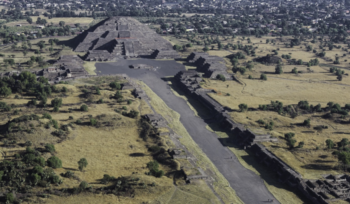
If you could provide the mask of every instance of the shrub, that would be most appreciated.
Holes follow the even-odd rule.
[[[55,120],[51,120],[51,124],[52,123],[54,128],[57,129],[58,129],[58,122]]]
[[[58,157],[54,156],[50,157],[47,161],[49,167],[56,168],[61,168],[62,166],[62,162]]]
[[[243,112],[248,110],[248,108],[247,104],[240,104],[239,107],[240,111]]]
[[[88,106],[84,104],[80,107],[81,112],[82,111],[83,111],[87,112],[88,110]]]
[[[79,188],[82,190],[86,190],[84,189],[88,188],[88,183],[86,181],[82,181],[79,186]]]
[[[47,113],[43,113],[43,118],[45,118],[51,120],[52,119],[51,115]]]
[[[303,148],[304,144],[303,140],[302,142],[299,142],[298,147],[299,148]]]
[[[86,159],[85,158],[81,158],[78,162],[79,170],[82,171],[84,167],[85,168],[88,164],[88,163]]]
[[[132,104],[132,100],[128,100],[127,103],[128,105]]]
[[[55,106],[53,109],[54,112],[59,112],[59,107]]]
[[[289,132],[288,134],[287,132],[284,136],[286,140],[293,138],[295,135],[295,133]]]
[[[40,166],[35,166],[32,170],[33,173],[36,174],[42,174],[43,172],[43,168]]]
[[[115,82],[112,82],[108,85],[113,89],[121,90],[119,89],[121,89],[121,85],[119,83]]]
[[[69,120],[73,120],[74,119],[73,116],[69,116]]]
[[[303,125],[309,127],[310,127],[311,123],[310,125],[310,119],[306,119],[305,121],[304,119]]]
[[[13,203],[15,200],[15,196],[11,193],[7,193],[9,194],[6,194],[5,198],[6,202]]]
[[[61,176],[68,178],[72,178],[74,176],[74,172],[70,171],[65,172],[67,173],[62,173]]]
[[[97,120],[93,118],[90,118],[90,125],[92,126],[96,126],[97,122]]]
[[[31,146],[32,146],[32,142],[30,141],[26,141],[24,145],[28,147]]]
[[[82,122],[79,118],[77,121],[76,119],[76,124],[82,124]]]
[[[326,145],[328,149],[332,149],[335,145],[333,141],[331,139],[327,139],[326,141]]]
[[[51,101],[51,106],[54,107],[61,107],[62,105],[62,98],[56,98]]]
[[[46,144],[45,146],[45,150],[51,153],[55,152],[55,148],[53,144]]]
[[[267,76],[265,74],[261,74],[260,78],[261,80],[265,80],[266,81],[267,80]]]
[[[279,65],[276,65],[275,69],[275,73],[278,74],[282,74],[283,72],[282,65],[278,64]]]
[[[223,81],[224,81],[227,79],[223,76],[225,75],[219,74],[216,76],[216,79]]]

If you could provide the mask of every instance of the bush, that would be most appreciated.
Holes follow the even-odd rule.
[[[43,113],[43,118],[45,118],[51,120],[52,119],[51,115],[47,113]]]
[[[327,139],[326,141],[326,145],[328,149],[332,149],[335,145],[333,141],[331,139]]]
[[[97,120],[93,118],[90,118],[90,125],[92,126],[96,126],[97,122]]]
[[[79,186],[79,188],[82,190],[86,190],[84,189],[88,188],[88,183],[86,181],[82,181]]]
[[[128,105],[132,104],[132,100],[128,100],[127,103]]]
[[[53,144],[46,144],[45,146],[45,150],[51,153],[55,152],[55,148]]]
[[[119,83],[115,82],[112,82],[108,85],[113,89],[121,90],[119,89],[121,89],[121,85]]]
[[[223,81],[224,81],[227,79],[223,76],[225,75],[219,74],[216,76],[216,79]]]
[[[240,104],[239,107],[240,111],[243,112],[248,110],[248,108],[247,104]]]
[[[61,168],[62,166],[62,162],[58,157],[54,156],[50,157],[47,161],[48,166],[54,168]]]
[[[6,194],[5,198],[6,202],[13,203],[15,200],[15,196],[11,193],[7,193],[9,194]]]
[[[83,111],[87,112],[88,110],[88,106],[84,104],[80,107],[81,112],[82,111]]]
[[[88,164],[88,163],[86,159],[85,158],[81,158],[78,162],[78,166],[80,171],[84,170],[82,169],[85,168]]]
[[[260,78],[261,80],[265,80],[266,81],[267,80],[267,76],[265,74],[261,74]]]
[[[304,119],[303,125],[309,127],[310,127],[311,123],[310,125],[310,119],[306,119],[305,121]]]
[[[51,106],[54,107],[61,107],[62,105],[62,98],[56,98],[51,101]]]

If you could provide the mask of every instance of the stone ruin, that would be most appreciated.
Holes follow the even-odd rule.
[[[253,145],[258,142],[263,142],[268,141],[273,142],[277,141],[277,138],[272,138],[271,135],[265,134],[258,134],[248,129],[244,128],[244,125],[234,122],[229,115],[225,107],[208,95],[208,93],[213,93],[213,90],[204,89],[199,85],[202,80],[197,71],[191,70],[189,71],[183,71],[178,73],[175,78],[179,83],[180,88],[181,88],[188,94],[193,96],[203,105],[213,112],[214,118],[221,123],[221,126],[232,131],[236,135],[238,135],[239,143],[244,147],[249,147]]]
[[[186,93],[195,97],[201,103],[212,111],[216,121],[220,122],[220,126],[231,132],[234,137],[238,139],[238,144],[244,148],[248,148],[260,162],[268,167],[271,171],[275,172],[279,181],[299,190],[300,192],[314,204],[327,204],[330,199],[327,195],[331,194],[337,198],[340,199],[346,200],[350,198],[350,176],[328,176],[326,181],[317,181],[315,182],[303,179],[301,175],[291,167],[280,159],[259,142],[271,141],[272,142],[276,142],[278,138],[273,138],[267,134],[258,134],[249,129],[245,128],[244,125],[234,122],[230,117],[225,108],[218,103],[207,94],[212,91],[201,88],[200,83],[202,80],[197,71],[192,70],[190,71],[183,71],[178,73],[175,77],[180,86]]]
[[[141,116],[146,120],[151,123],[151,125],[157,128],[163,127],[167,127],[167,123],[165,119],[162,116],[158,114],[148,114]]]
[[[47,68],[37,71],[33,71],[32,73],[36,74],[38,78],[39,77],[42,76],[48,79],[50,83],[56,83],[62,80],[73,79],[79,77],[85,77],[90,75],[88,73],[83,66],[83,60],[79,57],[75,55],[62,55],[53,65]],[[0,76],[1,78],[5,76],[10,76],[14,74],[20,74],[20,71],[16,71],[14,72],[1,73]]]
[[[78,38],[80,42],[75,49],[76,52],[88,52],[84,59],[90,61],[110,61],[119,57],[152,57],[156,59],[172,59],[180,57],[177,52],[173,49],[171,44],[145,25],[142,24],[133,18],[127,17],[113,17],[105,20],[81,34]]]
[[[227,72],[226,62],[225,62],[224,58],[216,56],[211,56],[206,53],[202,52],[192,52],[187,58],[187,62],[193,64],[197,67],[197,71],[202,72],[204,73],[203,77],[207,77],[213,79],[214,79],[220,74],[224,76],[226,80],[232,80],[232,76],[229,74]]]

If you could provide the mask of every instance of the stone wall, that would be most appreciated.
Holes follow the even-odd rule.
[[[212,91],[201,88],[200,83],[201,79],[196,71],[183,71],[176,74],[175,78],[181,88],[188,94],[194,97],[210,110],[213,112],[215,119],[220,122],[222,127],[228,130],[239,139],[239,143],[242,147],[247,148],[255,155],[260,162],[268,167],[271,171],[275,172],[279,181],[297,189],[314,204],[327,204],[327,196],[325,196],[324,192],[310,188],[300,174],[287,164],[280,159],[259,142],[270,141],[277,141],[277,138],[271,138],[271,136],[267,134],[263,135],[258,134],[231,119],[226,109],[207,94]],[[195,53],[189,56],[188,60],[193,60],[195,57]]]

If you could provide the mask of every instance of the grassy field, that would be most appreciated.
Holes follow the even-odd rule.
[[[51,189],[73,188],[79,185],[81,181],[86,181],[95,188],[105,186],[99,183],[105,173],[114,177],[127,176],[137,177],[146,184],[150,184],[154,182],[156,186],[136,190],[134,198],[112,195],[93,194],[86,192],[66,197],[51,195],[45,198],[33,196],[29,202],[59,203],[155,203],[174,204],[188,202],[200,204],[220,203],[216,196],[203,180],[186,185],[179,181],[175,187],[173,183],[172,170],[169,166],[160,165],[160,169],[170,174],[159,178],[144,174],[148,171],[146,164],[154,159],[147,147],[154,145],[153,140],[144,140],[140,138],[140,128],[138,124],[139,118],[135,119],[123,116],[120,112],[124,110],[136,110],[141,114],[154,113],[145,101],[133,97],[130,91],[121,91],[125,100],[132,100],[131,104],[124,102],[118,102],[110,96],[116,92],[108,87],[109,82],[117,80],[117,77],[98,77],[96,78],[75,80],[72,84],[59,84],[55,86],[59,89],[66,87],[68,91],[64,94],[55,92],[47,102],[56,97],[62,97],[63,105],[58,112],[53,112],[50,106],[43,108],[21,108],[20,115],[8,115],[4,112],[0,112],[1,124],[21,115],[34,113],[40,115],[45,112],[50,114],[60,125],[73,124],[69,129],[70,133],[64,141],[57,143],[59,138],[50,133],[56,129],[40,127],[36,123],[46,124],[49,119],[42,119],[38,122],[24,123],[20,125],[25,129],[34,124],[35,134],[24,132],[13,133],[12,137],[17,138],[17,144],[21,144],[28,140],[33,142],[33,147],[40,147],[46,143],[54,143],[56,151],[54,155],[62,160],[62,168],[55,169],[56,174],[64,173],[69,170],[73,172],[77,179],[63,178],[63,183],[59,186],[52,186]],[[95,127],[88,125],[80,125],[73,123],[78,119],[88,123],[89,118],[96,118],[103,123],[108,121],[112,126]],[[2,102],[19,105],[27,103],[32,97],[23,95],[18,100],[13,94],[7,98],[3,98]],[[24,151],[25,147],[18,146],[11,148],[5,148],[2,142],[0,151],[8,157],[19,151]],[[87,98],[82,97],[83,90],[95,85],[99,86],[101,95],[93,94]],[[88,112],[78,111],[80,105],[89,101],[96,101],[102,98],[105,102],[101,104],[90,103]],[[82,171],[78,170],[78,160],[85,157],[89,165]],[[162,144],[172,146],[170,139],[162,138]],[[50,157],[50,153],[41,154],[46,159]],[[77,105],[64,106],[69,103],[76,103]],[[163,102],[156,99],[159,103]]]

